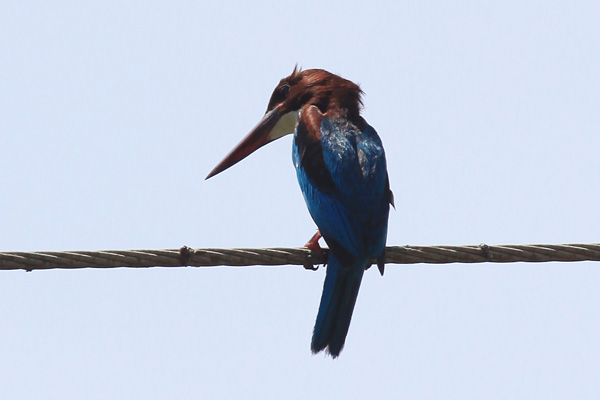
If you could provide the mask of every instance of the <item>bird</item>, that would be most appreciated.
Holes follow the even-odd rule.
[[[390,186],[384,149],[380,137],[361,115],[363,90],[353,82],[322,69],[301,69],[296,65],[290,75],[280,80],[270,98],[265,115],[247,135],[208,175],[208,179],[232,166],[266,144],[289,134],[293,134],[292,158],[300,188],[310,214],[319,230],[307,244],[309,248],[320,249],[318,241],[321,236],[329,248],[324,285],[311,342],[311,351],[315,354],[324,350],[335,359],[340,355],[345,343],[364,272],[376,261],[380,274],[384,273],[385,251],[390,205],[395,206]]]

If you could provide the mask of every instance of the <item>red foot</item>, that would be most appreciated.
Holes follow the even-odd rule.
[[[318,242],[319,240],[322,236],[319,230],[313,236],[305,245],[305,247],[315,252],[316,252],[321,256],[321,260],[325,260],[322,262],[326,263],[327,256],[325,251],[321,248]],[[315,270],[318,269],[314,267],[314,265],[305,265],[304,267],[307,269]]]
[[[319,240],[322,236],[319,230],[317,230],[317,231],[313,236],[304,246],[305,247],[314,251],[319,252],[323,257],[325,254],[323,250],[320,246],[318,242]]]

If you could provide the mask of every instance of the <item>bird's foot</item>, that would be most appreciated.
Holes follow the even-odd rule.
[[[304,246],[305,247],[311,250],[318,252],[321,256],[325,256],[325,252],[324,251],[321,247],[318,242],[319,240],[322,236],[319,230],[317,230],[317,231],[311,238]]]
[[[303,246],[319,254],[322,260],[326,260],[326,253],[321,247],[318,242],[322,236],[319,230],[312,236],[312,238]],[[304,267],[311,270],[317,270],[318,267],[316,267],[312,264],[305,264]]]

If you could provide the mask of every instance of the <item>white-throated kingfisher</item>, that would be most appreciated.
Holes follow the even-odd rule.
[[[257,125],[208,175],[207,179],[230,167],[264,145],[283,136],[293,133],[293,160],[299,184],[309,211],[329,249],[324,286],[310,348],[315,354],[325,349],[335,358],[339,355],[344,345],[364,271],[371,266],[371,260],[376,259],[379,270],[383,274],[389,210],[389,205],[393,204],[382,143],[375,130],[360,115],[362,90],[354,83],[321,69],[300,70],[295,67],[293,73],[279,82],[272,95],[265,115]]]

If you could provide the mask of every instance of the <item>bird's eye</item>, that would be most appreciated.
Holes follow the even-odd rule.
[[[281,99],[285,99],[287,96],[289,92],[290,88],[290,86],[286,84],[283,84],[278,90],[278,95]]]
[[[269,104],[267,110],[271,110],[272,109],[277,105],[284,102],[286,100],[290,90],[290,85],[286,84],[281,85],[283,86],[277,87],[276,87],[269,102]]]

